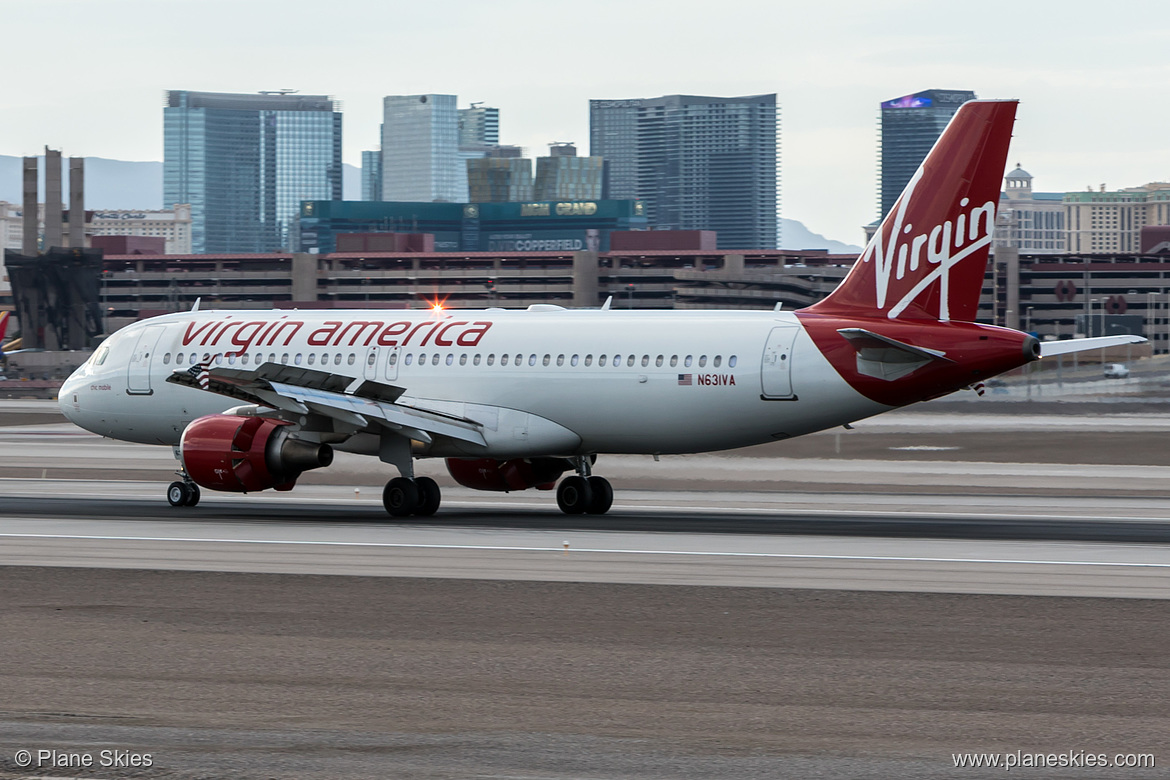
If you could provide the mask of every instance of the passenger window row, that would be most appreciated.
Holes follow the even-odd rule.
[[[708,366],[708,356],[672,355],[668,358],[664,355],[652,356],[623,355],[619,353],[614,355],[602,354],[596,356],[596,365],[600,367],[610,366],[615,367],[648,367],[652,364],[660,368],[667,364],[671,367],[691,367],[696,365],[701,368]],[[498,356],[499,366],[556,366],[589,367],[594,365],[595,357],[592,353],[584,355],[574,354],[570,356],[546,354],[542,356],[533,353],[528,355],[503,353]],[[484,357],[481,352],[470,356],[465,353],[457,357],[452,353],[424,353],[406,353],[402,358],[403,365],[453,365],[457,362],[462,366],[470,363],[474,366],[484,365],[491,366],[496,365],[497,355],[491,352]],[[710,359],[710,366],[717,369],[723,365],[723,356],[717,355]],[[734,368],[737,363],[737,356],[733,355],[727,358],[727,367]],[[390,357],[391,366],[396,363],[399,354],[393,352]]]
[[[602,367],[649,367],[652,361],[655,367],[708,367],[708,355],[664,356],[609,354],[596,355],[596,366]],[[175,366],[210,361],[217,365],[259,365],[265,362],[289,365],[291,353],[281,353],[278,359],[277,353],[230,355],[204,353],[201,359],[198,352],[180,353],[174,355]],[[499,366],[554,366],[590,367],[594,365],[595,357],[591,352],[583,356],[559,354],[554,358],[551,354],[515,354],[503,353],[498,356]],[[404,365],[455,365],[494,366],[497,361],[496,353],[483,354],[425,353],[406,353],[401,360]],[[293,365],[341,365],[343,361],[352,367],[357,361],[357,353],[311,353],[291,355]],[[723,364],[723,356],[715,355],[710,360],[711,368],[720,368]],[[398,352],[391,351],[389,359],[390,365],[397,365],[399,358]],[[737,355],[727,357],[727,368],[734,368],[737,363]],[[168,351],[163,358],[163,365],[171,364],[172,355]],[[372,366],[377,358],[372,352],[366,360]]]
[[[241,355],[217,353],[217,354],[204,353],[201,359],[197,352],[187,353],[178,353],[174,356],[176,365],[180,365],[211,361],[216,365],[247,365],[251,362],[258,366],[265,362],[274,363],[278,362],[277,353],[268,353],[267,358],[263,352],[253,356],[247,353]],[[339,366],[343,361],[348,365],[355,365],[357,358],[356,352],[346,355],[339,353],[307,353],[307,357],[300,352],[293,356],[293,364],[300,365],[304,362],[308,365],[315,365],[319,359],[320,366],[332,365]],[[290,353],[282,353],[279,358],[280,364],[288,364],[290,360]],[[163,365],[171,364],[171,353],[168,352],[163,356]]]

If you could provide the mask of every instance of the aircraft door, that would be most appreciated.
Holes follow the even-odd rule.
[[[150,373],[151,363],[159,340],[166,327],[159,325],[144,328],[138,339],[128,364],[127,383],[127,392],[131,394],[141,394],[146,395],[152,393]]]
[[[363,375],[366,380],[377,381],[379,376],[379,362],[383,357],[383,350],[375,346],[368,349]]]
[[[386,362],[385,377],[387,381],[392,382],[397,381],[398,365],[401,356],[399,351],[399,347],[395,346],[385,350],[387,353]]]
[[[792,386],[791,373],[793,345],[799,329],[796,325],[774,327],[770,333],[764,350],[761,368],[762,396],[771,399],[790,399],[795,397]]]

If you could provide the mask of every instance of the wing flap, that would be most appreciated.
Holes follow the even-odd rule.
[[[414,408],[396,402],[406,389],[370,380],[356,380],[352,377],[293,366],[266,363],[253,369],[214,367],[201,372],[198,366],[191,369],[177,369],[167,378],[168,382],[219,394],[249,403],[303,413],[309,412],[334,419],[358,428],[366,428],[372,422],[420,440],[431,441],[431,435],[441,435],[482,446],[486,444],[480,424],[472,420]]]
[[[486,442],[482,433],[482,426],[471,420],[455,418],[414,408],[347,394],[274,382],[271,388],[282,396],[322,410],[333,409],[364,418],[385,421],[391,428],[417,430],[449,437],[483,446]]]

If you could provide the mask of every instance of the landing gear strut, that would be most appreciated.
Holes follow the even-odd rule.
[[[611,508],[614,496],[612,487],[606,479],[591,475],[591,459],[583,456],[573,459],[578,473],[563,479],[557,489],[557,503],[562,512],[569,514],[604,514]]]
[[[167,490],[167,498],[170,505],[174,507],[188,506],[193,507],[198,504],[201,496],[200,488],[192,479],[187,472],[183,463],[180,447],[176,444],[172,449],[173,454],[179,465],[179,469],[174,473],[181,479],[170,484]]]
[[[390,480],[386,485],[383,492],[383,504],[390,515],[397,517],[415,516],[426,517],[433,516],[441,504],[441,491],[436,482],[428,477],[411,478],[397,477]]]

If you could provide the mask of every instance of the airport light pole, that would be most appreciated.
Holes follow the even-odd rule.
[[[1158,304],[1157,297],[1159,293],[1155,291],[1149,291],[1146,293],[1147,303],[1147,314],[1148,326],[1147,331],[1151,344],[1151,354],[1156,356],[1157,352],[1156,332],[1157,324],[1157,308]]]

